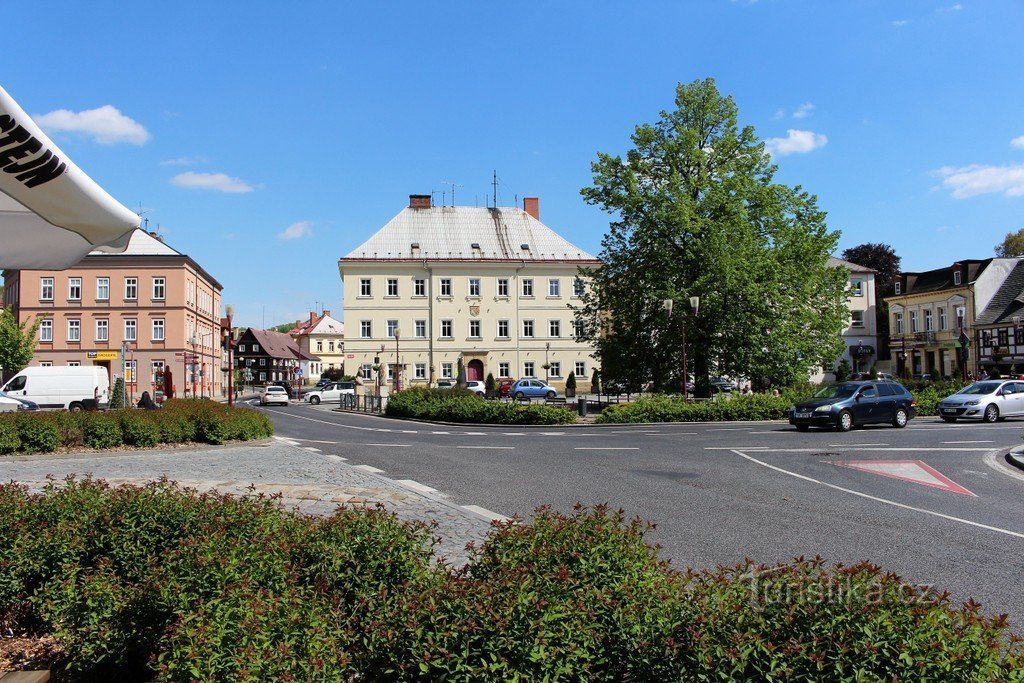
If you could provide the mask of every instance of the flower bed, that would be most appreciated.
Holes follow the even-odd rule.
[[[252,409],[232,407],[206,400],[169,400],[162,410],[123,409],[101,412],[31,412],[0,414],[0,454],[51,452],[61,447],[107,449],[123,446],[152,447],[162,444],[179,444],[193,442],[219,444],[229,441],[267,438],[273,435],[273,425],[266,416]]]
[[[486,424],[529,425],[544,425],[565,424],[575,422],[577,414],[565,408],[543,405],[522,405],[484,399],[471,392],[457,389],[431,389],[416,387],[394,393],[389,398],[385,413],[390,416],[449,422]]]
[[[341,510],[326,519],[282,513],[270,499],[237,499],[182,491],[167,483],[110,489],[100,482],[70,480],[35,496],[12,484],[0,487],[0,625],[18,635],[53,636],[65,654],[63,662],[75,679],[188,681],[349,680],[653,680],[1019,681],[1023,645],[1009,634],[1005,619],[985,618],[976,604],[954,608],[945,596],[917,590],[871,564],[827,567],[818,558],[769,567],[750,564],[698,573],[673,571],[644,540],[649,526],[599,506],[565,515],[541,508],[531,523],[498,523],[462,572],[431,564],[430,527],[402,522],[380,510]]]

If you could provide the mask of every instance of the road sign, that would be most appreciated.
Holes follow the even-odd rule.
[[[863,461],[844,461],[832,463],[840,466],[911,482],[960,494],[975,496],[972,492],[961,486],[920,460],[867,460]]]
[[[303,376],[303,372],[301,368],[302,367],[297,367],[294,369],[294,373],[297,377],[301,377]]]

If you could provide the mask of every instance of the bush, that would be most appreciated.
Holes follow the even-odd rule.
[[[90,448],[101,449],[118,447],[124,443],[121,427],[116,413],[89,413],[84,423],[83,435],[84,445]]]
[[[25,452],[53,452],[60,444],[61,438],[57,423],[52,413],[35,413],[21,412],[16,415],[15,419],[21,444],[20,449]]]
[[[144,411],[127,409],[118,411],[117,416],[123,436],[123,440],[126,445],[138,447],[152,447],[161,442],[161,430],[154,420],[148,418]]]
[[[109,406],[110,410],[115,410],[123,408],[127,406],[127,397],[124,380],[120,377],[115,380],[114,386],[110,395]]]
[[[682,422],[748,420],[774,420],[787,418],[789,409],[795,401],[787,395],[776,397],[765,394],[751,394],[731,396],[709,401],[685,402],[679,397],[659,395],[641,397],[630,403],[614,404],[606,407],[597,418],[597,423],[627,423]]]
[[[564,408],[544,405],[521,405],[484,399],[469,391],[456,389],[430,389],[422,387],[414,387],[391,394],[385,411],[390,416],[449,422],[521,425],[544,425],[565,424],[575,422],[575,413]]]
[[[0,416],[0,454],[8,454],[16,452],[20,448],[21,442],[16,422],[8,416]]]

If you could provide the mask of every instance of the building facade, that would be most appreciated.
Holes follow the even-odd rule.
[[[972,340],[977,351],[978,364],[983,372],[997,376],[1019,375],[1024,373],[1024,258],[1018,262],[982,312],[978,316],[975,322],[975,333]]]
[[[1020,258],[991,258],[979,260],[968,259],[957,262],[948,267],[922,272],[903,272],[894,284],[892,294],[884,299],[889,304],[890,326],[890,349],[897,362],[896,373],[917,375],[928,374],[935,378],[970,373],[977,375],[981,370],[978,340],[978,318],[989,305],[1019,262]]]
[[[319,362],[318,358],[303,352],[287,333],[250,328],[244,331],[236,341],[234,355],[234,366],[241,371],[244,385],[265,385],[283,381],[294,384],[302,377],[295,371],[302,368],[303,363]]]
[[[123,376],[132,397],[158,389],[158,376],[170,367],[176,395],[221,396],[224,391],[221,354],[221,284],[192,259],[164,243],[156,234],[138,230],[131,235],[126,251],[115,254],[93,251],[73,267],[62,271],[30,270],[4,271],[4,300],[20,322],[41,320],[33,365],[98,365],[108,368],[112,381]]]
[[[317,381],[323,372],[329,370],[336,370],[345,374],[344,324],[332,317],[330,310],[324,310],[320,315],[310,312],[308,321],[296,321],[295,327],[288,333],[302,351],[319,360],[302,361],[303,377],[308,381]]]
[[[836,258],[829,258],[829,267],[842,268],[849,272],[849,281],[847,305],[850,313],[849,324],[842,330],[841,334],[844,344],[843,354],[836,361],[836,365],[846,360],[852,372],[862,372],[871,370],[877,363],[879,343],[876,312],[875,273],[873,269]],[[811,381],[821,381],[826,375],[813,377]]]
[[[410,204],[366,242],[338,261],[344,292],[346,369],[364,382],[378,381],[394,387],[435,385],[439,380],[456,380],[461,364],[468,379],[537,377],[562,389],[570,371],[585,379],[595,368],[592,345],[577,340],[572,305],[579,305],[585,283],[577,273],[580,266],[597,267],[599,261],[552,231],[539,220],[539,200],[525,198],[524,209],[433,206],[429,195],[410,195]]]

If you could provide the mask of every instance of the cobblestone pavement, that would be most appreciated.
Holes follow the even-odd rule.
[[[215,490],[236,495],[281,494],[282,507],[313,515],[328,515],[340,505],[374,505],[379,502],[403,520],[437,521],[440,540],[434,552],[458,566],[466,561],[465,545],[471,541],[481,543],[491,524],[485,516],[456,505],[437,492],[414,482],[398,482],[344,462],[341,457],[313,452],[279,439],[265,444],[203,448],[195,450],[174,449],[168,450],[0,458],[0,480],[24,483],[34,490],[40,490],[51,476],[61,480],[69,474],[102,478],[114,485],[125,483],[139,484],[165,477],[182,485],[202,491]]]

